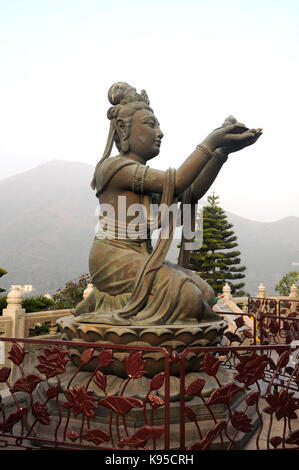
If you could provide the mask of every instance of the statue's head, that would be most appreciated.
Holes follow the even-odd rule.
[[[136,89],[124,82],[117,82],[111,86],[108,92],[108,99],[113,106],[108,109],[107,116],[110,121],[110,129],[107,144],[102,158],[97,166],[101,164],[110,154],[114,142],[118,150],[125,154],[131,152],[135,153],[147,159],[152,158],[159,154],[160,143],[163,135],[159,128],[159,124],[149,104],[149,99],[144,89],[140,94],[136,92]],[[93,179],[91,186],[94,187],[96,181]]]

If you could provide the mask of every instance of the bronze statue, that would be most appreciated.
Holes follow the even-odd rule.
[[[153,325],[188,324],[193,325],[216,318],[212,308],[215,296],[212,288],[196,274],[188,269],[188,253],[184,248],[184,238],[182,242],[178,266],[167,262],[165,258],[171,242],[175,221],[171,214],[167,225],[169,237],[160,236],[153,250],[151,243],[150,218],[150,205],[156,201],[163,207],[178,203],[190,204],[193,217],[193,228],[196,203],[207,192],[230,153],[255,143],[262,133],[262,129],[249,129],[232,117],[227,118],[222,126],[216,129],[203,140],[177,170],[170,169],[165,172],[149,167],[147,162],[159,154],[163,135],[158,121],[149,105],[149,100],[144,90],[139,94],[128,83],[118,82],[109,89],[108,98],[112,105],[107,114],[110,121],[110,130],[104,155],[96,167],[91,187],[95,189],[101,207],[109,205],[113,208],[114,220],[101,214],[100,225],[90,252],[89,265],[94,288],[90,295],[78,305],[73,312],[79,322],[119,325]],[[134,204],[139,204],[146,208],[144,223],[138,238],[130,232],[130,224],[135,218],[127,209]],[[119,156],[109,157],[114,143],[119,151]],[[122,195],[126,210],[120,210],[118,202]],[[163,232],[163,211],[157,215]]]

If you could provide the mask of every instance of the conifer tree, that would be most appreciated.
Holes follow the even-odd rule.
[[[227,221],[227,217],[224,210],[218,206],[219,197],[213,193],[208,198],[208,203],[203,209],[203,218],[197,220],[197,226],[195,238],[202,238],[203,243],[200,249],[191,252],[190,257],[190,269],[196,271],[200,277],[208,282],[213,288],[216,295],[221,293],[222,289],[226,282],[230,285],[232,294],[235,295],[245,295],[244,291],[240,290],[246,285],[241,280],[245,278],[245,266],[240,266],[240,251],[233,249],[238,246],[237,237],[232,229],[234,225]]]

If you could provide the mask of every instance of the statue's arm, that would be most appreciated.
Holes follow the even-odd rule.
[[[136,175],[137,165],[131,165],[123,168],[114,175],[111,181],[111,186],[117,188],[128,190],[134,190],[133,187],[142,187],[142,192],[147,193],[162,193],[164,185],[165,175],[165,171],[143,166],[142,167],[147,169],[144,172],[144,179],[141,184],[135,184],[136,180]],[[193,182],[211,158],[212,152],[204,147],[198,146],[176,171],[175,180],[175,194],[178,195],[185,191]],[[142,178],[142,171],[139,172],[139,178]]]
[[[260,129],[248,129],[244,132],[240,133],[234,133],[240,127],[237,123],[222,126],[214,130],[191,154],[176,171],[175,180],[175,195],[179,195],[194,183],[193,189],[195,198],[199,199],[200,193],[205,194],[215,179],[222,165],[221,158],[217,157],[220,147],[227,154],[235,152],[255,143],[262,133]],[[143,189],[138,192],[151,193],[162,193],[163,191],[165,176],[165,172],[163,171],[143,166],[146,170],[142,177],[142,171],[138,176],[139,180],[137,185],[135,185],[136,173],[137,165],[131,165],[123,168],[114,175],[111,181],[113,187],[132,191],[135,186]]]
[[[202,170],[194,181],[191,186],[192,202],[196,202],[204,196],[204,195],[209,189],[215,180],[224,163],[227,159],[227,155],[222,149],[218,149]]]

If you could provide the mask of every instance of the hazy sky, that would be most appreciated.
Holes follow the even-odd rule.
[[[0,0],[0,157],[0,180],[54,159],[79,161],[95,165],[103,153],[108,132],[106,112],[109,107],[106,91],[116,81],[126,81],[140,90],[145,87],[164,134],[160,155],[150,165],[158,168],[177,167],[212,129],[220,125],[230,113],[250,127],[263,127],[265,133],[254,146],[230,156],[213,186],[220,197],[220,204],[227,210],[251,219],[269,221],[292,215],[299,216],[299,153],[297,140],[299,121],[298,115],[299,103],[299,0],[252,0],[248,2],[237,0],[150,0],[115,0],[111,2],[98,0]]]

